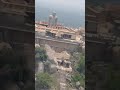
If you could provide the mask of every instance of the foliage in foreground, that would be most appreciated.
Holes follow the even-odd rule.
[[[76,62],[77,61],[74,66],[75,67],[73,67],[75,71],[74,72],[71,78],[72,86],[77,87],[76,84],[78,82],[80,82],[80,86],[85,87],[85,57],[83,53],[78,52],[73,54],[73,58]]]
[[[47,73],[40,73],[36,75],[36,86],[35,84],[36,88],[37,89],[47,89],[51,88],[53,80],[49,74]]]
[[[35,47],[35,60],[42,61],[42,62],[47,60],[47,58],[46,51],[43,49],[39,47]]]
[[[72,76],[71,80],[74,87],[78,87],[76,86],[76,82],[80,82],[80,86],[85,87],[85,75],[81,74],[83,75],[77,74],[76,74]]]
[[[82,54],[80,54],[80,58],[79,62],[77,66],[77,71],[81,74],[85,74],[85,56]]]

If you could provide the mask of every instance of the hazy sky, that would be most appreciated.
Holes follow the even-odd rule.
[[[83,11],[85,11],[85,0],[35,0],[36,2],[36,8],[37,6],[45,8],[50,8],[55,9],[53,8],[60,9],[64,10],[64,9],[68,11],[80,11],[78,12]]]
[[[35,9],[36,20],[48,20],[48,16],[53,12],[51,11],[55,11],[56,12],[59,19],[59,22],[62,23],[63,23],[68,26],[78,27],[79,26],[84,26],[85,20],[85,0],[35,0],[35,7],[36,11]]]

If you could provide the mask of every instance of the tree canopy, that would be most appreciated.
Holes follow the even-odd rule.
[[[80,73],[85,74],[85,56],[82,54],[80,54],[79,62],[77,67],[77,71]]]
[[[51,88],[53,80],[49,74],[47,73],[40,73],[36,75],[36,86],[35,84],[36,88],[37,89],[47,89]]]
[[[37,47],[35,49],[35,60],[42,61],[42,62],[47,60],[47,57],[46,52],[43,48]]]

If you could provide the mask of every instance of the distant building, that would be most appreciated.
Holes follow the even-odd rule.
[[[85,34],[85,30],[82,28],[77,29],[73,29],[68,27],[66,27],[62,25],[57,22],[58,19],[55,12],[53,12],[52,15],[49,16],[49,21],[47,22],[39,21],[41,22],[36,21],[35,24],[35,28],[36,36],[51,37],[51,38],[62,39],[64,40],[65,39],[73,41],[79,41],[83,39],[80,39],[80,35],[81,36],[85,37],[84,36],[83,34]]]
[[[43,24],[37,24],[36,22],[36,26],[35,24],[36,28],[35,26],[36,36],[38,35],[43,36],[47,36],[58,39],[63,39],[74,40],[75,41],[79,39],[80,41],[80,36],[84,33],[80,33],[81,31],[84,32],[84,30],[80,30],[78,29],[76,30],[72,29],[63,27],[65,26],[60,26],[58,25],[54,28],[44,26],[46,25],[42,23]]]
[[[58,19],[55,12],[53,12],[52,15],[49,16],[49,19],[48,23],[49,21],[49,26],[55,27],[57,25],[57,21]]]

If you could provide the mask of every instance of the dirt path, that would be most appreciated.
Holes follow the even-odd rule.
[[[59,78],[60,90],[67,90],[67,89],[66,86],[67,88],[66,81],[66,72],[62,70],[60,70],[59,73]]]

